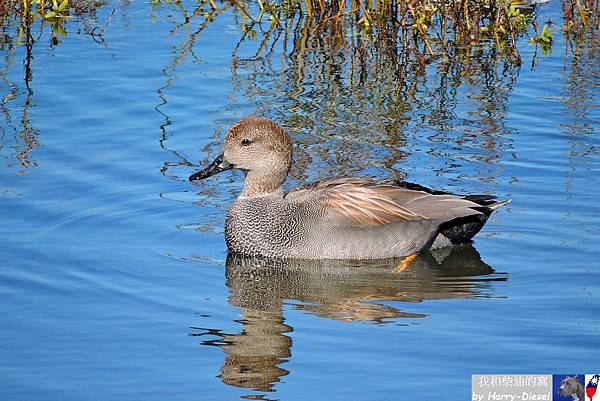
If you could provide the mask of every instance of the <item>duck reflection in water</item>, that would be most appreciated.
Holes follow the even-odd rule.
[[[402,259],[393,259],[369,261],[303,260],[278,260],[229,254],[226,263],[226,280],[230,290],[229,303],[241,309],[243,331],[238,334],[225,334],[218,330],[195,328],[194,336],[218,336],[216,340],[204,340],[201,344],[219,346],[226,354],[220,376],[223,382],[230,385],[262,391],[273,391],[273,385],[290,372],[279,366],[291,357],[292,340],[286,333],[292,332],[293,328],[285,324],[284,303],[294,300],[293,308],[340,321],[368,321],[376,323],[385,323],[397,318],[425,318],[426,314],[405,312],[380,301],[420,302],[424,300],[487,297],[494,297],[494,282],[507,280],[504,274],[496,274],[491,267],[482,261],[478,252],[469,244],[420,254],[406,269],[399,269]]]

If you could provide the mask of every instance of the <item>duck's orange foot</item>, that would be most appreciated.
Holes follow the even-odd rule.
[[[399,273],[403,271],[417,258],[418,254],[417,252],[406,257],[396,266],[395,271],[395,272]]]

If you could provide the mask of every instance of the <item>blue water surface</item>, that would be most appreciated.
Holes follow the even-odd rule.
[[[190,18],[195,6],[114,1],[68,21],[59,44],[53,44],[48,26],[34,25],[34,46],[3,44],[0,89],[2,95],[0,127],[0,400],[226,400],[244,398],[271,400],[401,400],[466,400],[472,373],[587,373],[600,369],[600,254],[600,42],[595,36],[574,47],[556,28],[549,55],[523,38],[519,45],[522,65],[513,65],[486,44],[476,48],[457,48],[453,58],[435,58],[421,71],[413,61],[390,58],[381,46],[360,51],[361,35],[348,38],[354,45],[338,45],[299,28],[266,37],[259,31],[243,36],[244,15],[225,4],[208,24],[201,15]],[[442,256],[426,255],[399,274],[393,261],[333,263],[278,262],[228,257],[222,233],[226,209],[241,188],[243,175],[229,171],[193,187],[186,177],[218,153],[223,134],[237,118],[250,114],[268,116],[286,127],[295,140],[294,165],[287,186],[346,175],[405,179],[456,193],[490,193],[513,202],[493,215],[472,246]],[[561,21],[560,3],[555,1],[538,9],[539,20]]]

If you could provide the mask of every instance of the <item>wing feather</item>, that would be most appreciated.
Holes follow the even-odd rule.
[[[286,200],[300,202],[313,202],[317,199],[329,207],[333,214],[351,223],[363,226],[389,224],[404,221],[427,219],[434,219],[447,221],[460,217],[481,214],[479,210],[482,205],[468,198],[439,191],[434,193],[427,192],[427,188],[413,184],[398,185],[394,182],[378,182],[357,178],[347,178],[328,181],[323,181],[292,191],[286,195]]]

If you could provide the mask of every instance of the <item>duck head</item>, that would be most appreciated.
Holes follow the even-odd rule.
[[[279,190],[291,166],[292,152],[292,142],[285,130],[269,119],[250,117],[246,117],[239,120],[229,128],[224,141],[223,152],[206,168],[189,176],[191,182],[204,179],[221,172],[231,169],[238,169],[243,171],[246,176],[243,194],[250,196],[273,192]]]

